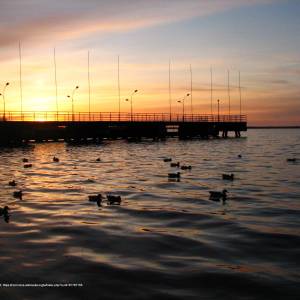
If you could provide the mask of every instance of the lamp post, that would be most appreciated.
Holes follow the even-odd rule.
[[[138,92],[137,88],[136,90],[133,90],[135,91],[131,94],[130,98],[131,112],[131,121],[133,121],[133,106],[132,99],[134,94]],[[125,101],[129,101],[128,97],[126,100],[125,98]]]
[[[188,93],[181,99],[183,100],[179,100],[176,102],[181,103],[182,103],[183,107],[183,114],[182,112],[183,115],[182,120],[183,118],[183,123],[184,121],[185,107],[184,106],[185,100],[189,95],[190,97],[190,93]]]
[[[218,99],[217,101],[218,105],[217,103],[218,109],[218,123],[220,120],[220,109],[219,104],[220,100]]]
[[[6,119],[6,112],[5,97],[5,92],[6,88],[9,84],[9,82],[7,82],[4,86],[2,93],[0,93],[0,97],[1,95],[3,99],[3,121],[7,120]]]
[[[73,91],[70,97],[70,95],[67,95],[68,98],[71,98],[72,104],[72,120],[74,123],[74,94],[75,92],[79,87],[80,86],[76,86]]]

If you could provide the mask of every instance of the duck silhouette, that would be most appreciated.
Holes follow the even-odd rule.
[[[175,167],[179,168],[180,166],[180,162],[176,162],[178,163],[172,163],[171,162],[170,167]]]
[[[107,195],[107,200],[109,205],[111,205],[115,204],[120,205],[121,203],[121,196]]]
[[[298,160],[295,158],[287,158],[287,162],[295,162]]]
[[[232,174],[222,174],[222,179],[225,180],[229,180],[233,181],[234,179],[234,174],[230,173]]]
[[[164,158],[163,161],[166,162],[171,162],[172,160],[172,158]]]
[[[53,158],[53,162],[59,162],[59,158],[54,156]]]
[[[182,173],[179,172],[175,173],[168,173],[168,178],[180,178],[181,174]]]
[[[9,220],[10,216],[8,210],[9,212],[9,207],[7,206],[3,207],[5,208],[0,208],[0,216],[4,216],[3,217],[6,223],[9,223]]]
[[[24,168],[31,168],[32,166],[32,164],[24,164]]]
[[[181,165],[181,170],[191,170],[192,168],[192,166],[188,165],[190,166],[183,165],[182,167]]]
[[[219,201],[221,200],[226,201],[227,197],[227,195],[228,191],[225,189],[224,188],[222,192],[216,191],[209,191],[210,195],[209,199],[215,201]]]
[[[24,193],[20,190],[21,191],[15,191],[13,192],[13,196],[14,198],[18,198],[18,199],[22,200],[23,194]]]
[[[23,158],[22,160],[24,163],[29,161],[27,158]]]
[[[96,202],[98,206],[102,206],[101,205],[103,198],[101,194],[96,194],[98,195],[89,195],[88,197],[90,202]]]
[[[16,181],[14,180],[10,181],[9,180],[9,184],[8,182],[9,186],[13,186],[13,187],[17,185]]]
[[[99,162],[102,160],[99,158],[97,158],[96,161]]]
[[[8,214],[9,207],[8,206],[4,206],[4,208],[0,207],[0,216],[7,214]]]

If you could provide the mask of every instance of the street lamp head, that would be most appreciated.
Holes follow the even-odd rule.
[[[80,86],[76,86],[76,89],[80,88],[78,87]]]
[[[186,95],[187,97],[190,96],[190,93],[187,93]]]
[[[134,92],[135,93],[137,93],[138,92],[137,88]]]
[[[70,98],[70,95],[67,95],[68,98]]]
[[[7,82],[6,85],[7,86],[11,83]]]
[[[0,96],[2,96],[2,93],[0,93]]]
[[[128,97],[127,99],[126,97],[125,101],[129,101]]]
[[[180,100],[176,101],[179,103],[182,103],[182,101]]]

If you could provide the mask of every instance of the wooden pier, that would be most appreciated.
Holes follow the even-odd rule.
[[[0,120],[0,144],[4,145],[26,143],[32,141],[40,142],[49,141],[60,141],[73,142],[100,141],[104,139],[117,139],[140,140],[144,138],[149,138],[155,140],[164,139],[168,137],[176,137],[183,139],[221,137],[226,138],[231,131],[237,138],[241,136],[241,132],[247,130],[247,121],[245,115],[206,115],[196,114],[190,115],[158,113],[134,113],[136,114],[110,112],[92,113],[46,112],[7,112]]]

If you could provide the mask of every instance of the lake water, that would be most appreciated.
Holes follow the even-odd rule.
[[[10,206],[10,218],[8,224],[1,216],[0,223],[0,293],[1,299],[216,299],[300,299],[300,162],[287,162],[286,158],[295,157],[300,158],[300,129],[271,130],[248,130],[247,138],[183,141],[170,139],[165,142],[152,142],[130,143],[123,141],[105,141],[99,145],[69,146],[63,143],[43,143],[21,148],[1,148],[0,207]],[[122,205],[107,205],[105,201],[101,207],[88,201],[88,196],[97,193],[122,195]],[[193,167],[191,171],[181,171],[181,181],[168,181],[168,173],[178,171],[162,160],[165,156]],[[224,203],[209,200],[209,190],[228,190],[228,200]],[[236,179],[232,181],[222,181],[222,173],[234,173]],[[13,198],[12,192],[19,189],[23,190],[23,200]],[[22,287],[21,284],[44,284],[61,286],[35,287]],[[33,168],[23,169],[22,157],[28,158]],[[7,182],[13,179],[18,183],[17,187],[9,187]],[[57,164],[51,160],[54,155],[61,159]],[[67,287],[63,284],[73,284],[78,286]]]

